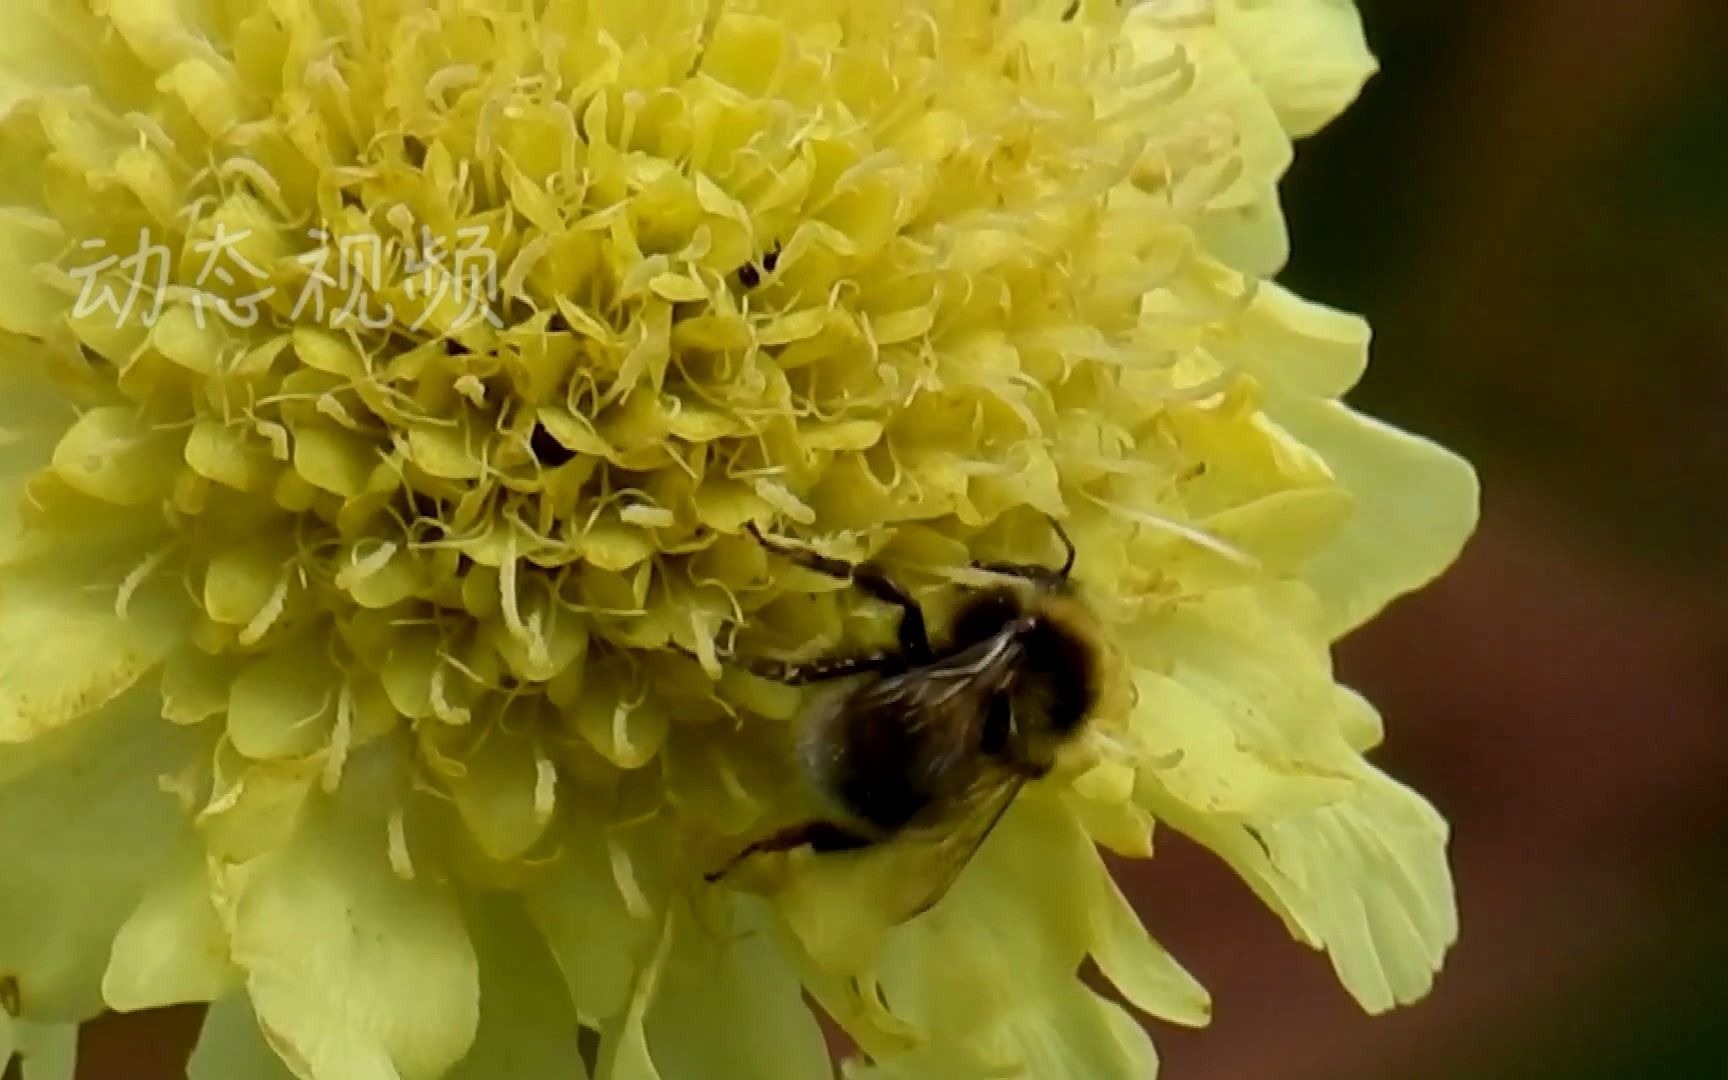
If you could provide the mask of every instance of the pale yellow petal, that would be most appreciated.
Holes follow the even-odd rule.
[[[42,754],[40,743],[0,748],[0,831],[0,972],[15,975],[24,1017],[77,1022],[102,1010],[101,984],[114,938],[190,828],[178,802],[159,787],[159,777],[176,773],[208,744],[199,733],[160,723],[148,695],[135,694],[63,731],[43,736],[39,743],[69,742],[64,749],[47,748],[49,764],[8,767],[7,757]]]
[[[388,835],[392,803],[409,793],[384,779],[402,766],[382,744],[355,757],[335,798],[312,794],[286,844],[248,863],[220,868],[218,885],[232,936],[234,961],[245,973],[248,990],[267,1036],[302,1080],[410,1080],[440,1075],[469,1050],[478,1020],[477,961],[451,886],[429,873],[406,879],[393,870]]]
[[[0,6],[0,115],[19,98],[50,88],[86,85],[101,74],[96,54],[103,28],[81,5],[68,5],[49,0],[17,0]]]
[[[463,760],[463,772],[450,782],[450,792],[463,821],[481,847],[491,857],[505,861],[521,857],[539,841],[547,829],[555,803],[555,788],[547,790],[539,778],[551,764],[535,738],[524,732],[501,730],[492,733]]]
[[[1313,948],[1322,948],[1322,942],[1306,910],[1307,904],[1299,888],[1273,865],[1264,845],[1251,826],[1232,819],[1198,812],[1167,795],[1154,794],[1145,801],[1160,819],[1210,850],[1227,864],[1282,923],[1292,938]]]
[[[182,847],[165,859],[160,871],[118,932],[102,983],[103,998],[108,1007],[123,1012],[218,999],[239,985],[239,973],[230,962],[227,936],[212,902],[202,849],[189,832]]]
[[[38,370],[34,359],[5,354],[27,348],[22,343],[10,342],[0,346],[0,414],[0,562],[19,533],[24,502],[23,486],[29,475],[46,465],[58,440],[77,415],[50,379]]]
[[[1313,134],[1349,107],[1378,66],[1365,39],[1361,18],[1354,0],[1283,0],[1271,4],[1254,0],[1220,0],[1217,11],[1217,24],[1269,98],[1287,130],[1296,138]]]
[[[543,938],[514,898],[482,897],[466,905],[480,967],[480,1021],[472,1049],[448,1075],[448,1080],[586,1080],[587,1074],[577,1046],[578,1019],[559,970]]]
[[[1146,749],[1137,796],[1152,784],[1197,810],[1240,817],[1276,816],[1334,802],[1351,794],[1357,756],[1345,738],[1328,655],[1318,631],[1322,612],[1310,591],[1298,582],[1218,590],[1188,599],[1122,639],[1123,647],[1145,667],[1135,678],[1141,697],[1131,721],[1135,736]]]
[[[1357,775],[1354,796],[1328,807],[1275,819],[1240,823],[1193,812],[1167,799],[1153,803],[1161,817],[1223,858],[1283,921],[1294,939],[1327,951],[1343,984],[1366,1010],[1376,1013],[1421,999],[1429,989],[1459,931],[1453,880],[1446,856],[1447,825],[1427,802],[1379,772],[1364,766]]]
[[[1352,787],[1341,762],[1329,766],[1325,760],[1295,758],[1272,737],[1242,730],[1233,722],[1244,708],[1256,707],[1251,687],[1238,691],[1228,682],[1194,688],[1182,680],[1141,671],[1135,680],[1140,720],[1149,754],[1142,766],[1141,783],[1152,784],[1187,805],[1206,813],[1225,815],[1288,813],[1324,805],[1346,796]]]
[[[1456,560],[1479,520],[1480,487],[1475,471],[1465,459],[1426,439],[1393,428],[1336,402],[1292,398],[1279,402],[1274,415],[1279,424],[1323,456],[1341,484],[1356,500],[1356,512],[1339,537],[1304,570],[1304,578],[1318,591],[1326,607],[1325,630],[1336,639],[1369,620],[1394,598],[1425,586]]]
[[[117,609],[129,574],[148,557],[148,551],[120,543],[89,546],[59,545],[42,555],[0,567],[0,744],[25,741],[73,721],[112,701],[164,658],[182,632],[184,607],[158,581],[136,591],[123,613]]]
[[[249,665],[232,683],[227,712],[227,733],[235,749],[248,757],[259,759],[302,757],[327,744],[338,708],[339,678],[335,668],[310,645],[274,650]]]
[[[1196,232],[1208,253],[1239,272],[1269,279],[1283,269],[1290,255],[1290,243],[1286,221],[1276,185],[1269,185],[1257,196],[1244,204],[1206,213],[1197,223]]]
[[[1376,770],[1366,770],[1358,796],[1347,803],[1263,825],[1258,831],[1278,872],[1300,889],[1308,921],[1325,945],[1341,981],[1366,1010],[1374,1014],[1417,1001],[1427,994],[1459,930],[1454,886],[1446,852],[1449,829],[1427,801]]]
[[[626,838],[613,832],[597,817],[572,812],[561,824],[562,856],[523,891],[527,909],[559,964],[578,1013],[587,1019],[618,1016],[625,1008],[640,967],[645,963],[658,933]]]
[[[205,849],[214,863],[244,863],[283,848],[293,838],[324,768],[317,759],[289,762],[254,763],[244,758],[224,738],[214,753],[212,797],[195,818]]]
[[[1363,318],[1308,301],[1272,282],[1254,283],[1251,298],[1240,316],[1216,331],[1208,343],[1209,350],[1223,363],[1254,376],[1277,401],[1285,394],[1336,398],[1358,382],[1368,366],[1371,332]],[[1234,292],[1251,288],[1246,282],[1233,282],[1219,286]]]
[[[644,958],[632,981],[628,1003],[623,1011],[600,1025],[601,1038],[599,1043],[596,1080],[663,1080],[648,1048],[645,1026],[646,1015],[656,993],[658,981],[673,940],[671,919],[663,919],[657,931],[652,954]]]
[[[42,279],[40,268],[53,262],[69,244],[63,227],[52,218],[15,207],[0,207],[0,330],[38,339],[47,337],[64,311],[71,307],[70,300]],[[0,107],[4,106],[6,77],[0,74]]]
[[[708,1075],[769,1080],[809,1080],[828,1074],[829,1059],[822,1033],[803,998],[801,980],[778,946],[771,923],[756,902],[739,904],[740,919],[720,936],[688,919],[679,926],[646,1019],[647,1046],[661,1077],[674,1078]]]
[[[1148,1032],[1122,1009],[1071,979],[1019,1017],[1004,1017],[1004,1024],[1025,1065],[1025,1075],[1056,1080],[1146,1080],[1158,1074],[1158,1060]]]
[[[1027,792],[1016,802],[940,904],[902,928],[885,944],[881,978],[893,1010],[936,1038],[963,1038],[989,1027],[995,1018],[1015,1009],[1042,986],[1069,979],[1093,946],[1091,897],[1095,881],[1104,872],[1093,846],[1069,811],[1038,793]],[[1062,889],[1048,888],[1050,882],[1063,882]]]
[[[1184,1026],[1203,1027],[1211,1021],[1212,1007],[1208,992],[1150,934],[1114,880],[1104,880],[1102,902],[1093,902],[1095,940],[1092,952],[1101,972],[1132,1006],[1149,1015]]]
[[[1140,182],[1162,188],[1177,204],[1212,210],[1250,205],[1284,174],[1293,158],[1293,149],[1276,113],[1231,42],[1214,28],[1197,21],[1167,20],[1149,4],[1132,13],[1123,30],[1140,63],[1161,72],[1176,62],[1189,80],[1183,93],[1150,116],[1153,131],[1141,162]]]
[[[936,906],[897,928],[886,927],[883,911],[904,911],[903,896],[927,896],[952,860],[932,864],[894,859],[896,844],[878,852],[794,860],[784,870],[792,881],[768,887],[784,939],[799,964],[808,990],[876,1061],[897,1060],[937,1042],[977,1068],[979,1049],[988,1045],[996,1018],[1022,1007],[1041,987],[1070,980],[1093,946],[1093,896],[1105,869],[1076,817],[1056,798],[1031,790],[1022,794]],[[845,945],[848,931],[867,938],[864,945]],[[1058,891],[1043,886],[1056,879],[1069,884]]]
[[[1337,714],[1343,735],[1353,748],[1363,753],[1380,745],[1385,736],[1384,722],[1378,710],[1357,692],[1347,687],[1339,686],[1337,693]]]
[[[157,426],[129,406],[102,406],[85,411],[58,442],[52,457],[52,470],[71,488],[95,499],[121,506],[143,506],[157,502],[170,492],[184,455],[185,435],[173,429]]]
[[[1158,1075],[1158,1059],[1147,1031],[1121,1008],[1091,992],[1072,978],[1035,990],[1020,1007],[1000,1015],[988,1031],[965,1045],[936,1042],[870,1067],[848,1061],[845,1080],[932,1080],[943,1077],[1021,1076],[1065,1080],[1150,1080]]]

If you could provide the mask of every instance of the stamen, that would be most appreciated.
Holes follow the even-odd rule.
[[[265,603],[237,637],[241,646],[250,647],[259,643],[282,615],[286,606],[292,568],[286,568]]]
[[[609,832],[606,838],[607,851],[615,885],[624,901],[627,910],[632,917],[644,921],[652,917],[652,906],[639,884],[628,852],[615,834]]]
[[[392,809],[387,829],[388,841],[388,855],[391,868],[396,877],[406,881],[415,879],[415,870],[407,842],[404,811],[398,806]]]
[[[114,609],[116,617],[123,619],[127,617],[130,603],[137,591],[148,577],[156,571],[174,550],[174,545],[169,545],[148,556],[124,578],[117,592]]]
[[[551,821],[555,809],[557,772],[554,764],[537,745],[534,750],[536,773],[533,803],[535,820],[541,826]]]

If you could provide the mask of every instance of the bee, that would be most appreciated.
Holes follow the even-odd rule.
[[[716,882],[753,855],[807,847],[819,854],[855,852],[891,843],[915,842],[933,845],[929,886],[918,883],[894,921],[906,921],[933,907],[945,895],[1026,785],[1050,773],[1062,748],[1084,732],[1100,700],[1106,664],[1098,627],[1070,582],[1076,548],[1058,522],[1051,521],[1066,555],[1060,568],[1007,563],[974,563],[973,567],[1002,579],[989,587],[968,587],[940,645],[931,641],[924,612],[912,595],[872,563],[849,564],[749,530],[767,549],[808,569],[848,581],[865,595],[899,609],[896,646],[882,651],[792,663],[763,659],[740,661],[747,671],[795,686],[855,678],[856,684],[814,715],[800,736],[796,760],[810,786],[834,807],[832,815],[791,825],[751,844],[706,878]]]

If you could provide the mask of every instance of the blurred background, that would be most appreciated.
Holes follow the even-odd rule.
[[[1390,738],[1378,761],[1436,801],[1452,822],[1463,932],[1432,997],[1416,1008],[1370,1020],[1348,1001],[1323,959],[1295,947],[1224,869],[1169,836],[1135,887],[1150,924],[1213,992],[1218,1018],[1207,1032],[1158,1031],[1166,1076],[1186,1080],[1588,1080],[1728,1078],[1728,618],[1728,5],[1721,0],[1483,0],[1443,3],[1359,0],[1382,70],[1350,113],[1299,150],[1285,193],[1295,255],[1284,280],[1306,296],[1367,315],[1377,332],[1374,357],[1355,404],[1466,453],[1484,481],[1483,526],[1456,568],[1425,592],[1402,601],[1340,648],[1340,675],[1381,706]]]
[[[1464,934],[1431,998],[1418,1007],[1370,1020],[1347,1000],[1322,957],[1299,948],[1222,867],[1163,832],[1159,857],[1132,880],[1155,931],[1213,991],[1218,1019],[1206,1032],[1158,1031],[1166,1076],[1183,1080],[1362,1080],[1728,1078],[1728,807],[1728,4],[1721,0],[1360,0],[1383,71],[1341,121],[1302,147],[1285,191],[1296,256],[1284,279],[1306,296],[1369,316],[1378,342],[1357,405],[1465,452],[1479,467],[1486,491],[1482,528],[1457,568],[1342,645],[1340,673],[1382,707],[1390,735],[1379,761],[1435,800],[1453,822]],[[86,1076],[149,1080],[137,1050],[193,1036],[195,1016],[100,1024],[86,1036]]]

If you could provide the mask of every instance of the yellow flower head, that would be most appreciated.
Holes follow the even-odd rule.
[[[212,1005],[192,1076],[789,1078],[828,1074],[812,998],[864,1049],[857,1076],[1146,1077],[1155,1060],[1141,1028],[1077,977],[1089,957],[1133,1007],[1184,1024],[1207,1020],[1207,995],[1148,935],[1106,873],[1097,848],[1146,857],[1157,820],[1217,851],[1371,1011],[1420,998],[1457,931],[1442,819],[1362,758],[1381,736],[1374,710],[1331,678],[1329,643],[1450,563],[1475,522],[1475,480],[1464,462],[1339,404],[1365,365],[1367,328],[1272,284],[1286,252],[1276,188],[1292,146],[1353,98],[1372,66],[1348,0],[710,2],[694,0],[12,0],[0,6],[0,879],[0,1048],[27,1025],[196,1000]],[[1051,774],[1028,785],[940,904],[903,926],[890,917],[912,874],[899,848],[763,857],[717,885],[703,877],[751,840],[812,812],[793,751],[818,695],[750,674],[744,657],[802,659],[891,643],[891,610],[765,549],[750,527],[842,560],[872,559],[928,604],[938,634],[975,561],[1056,559],[1052,519],[1075,541],[1077,583],[1121,669],[1120,691]]]

